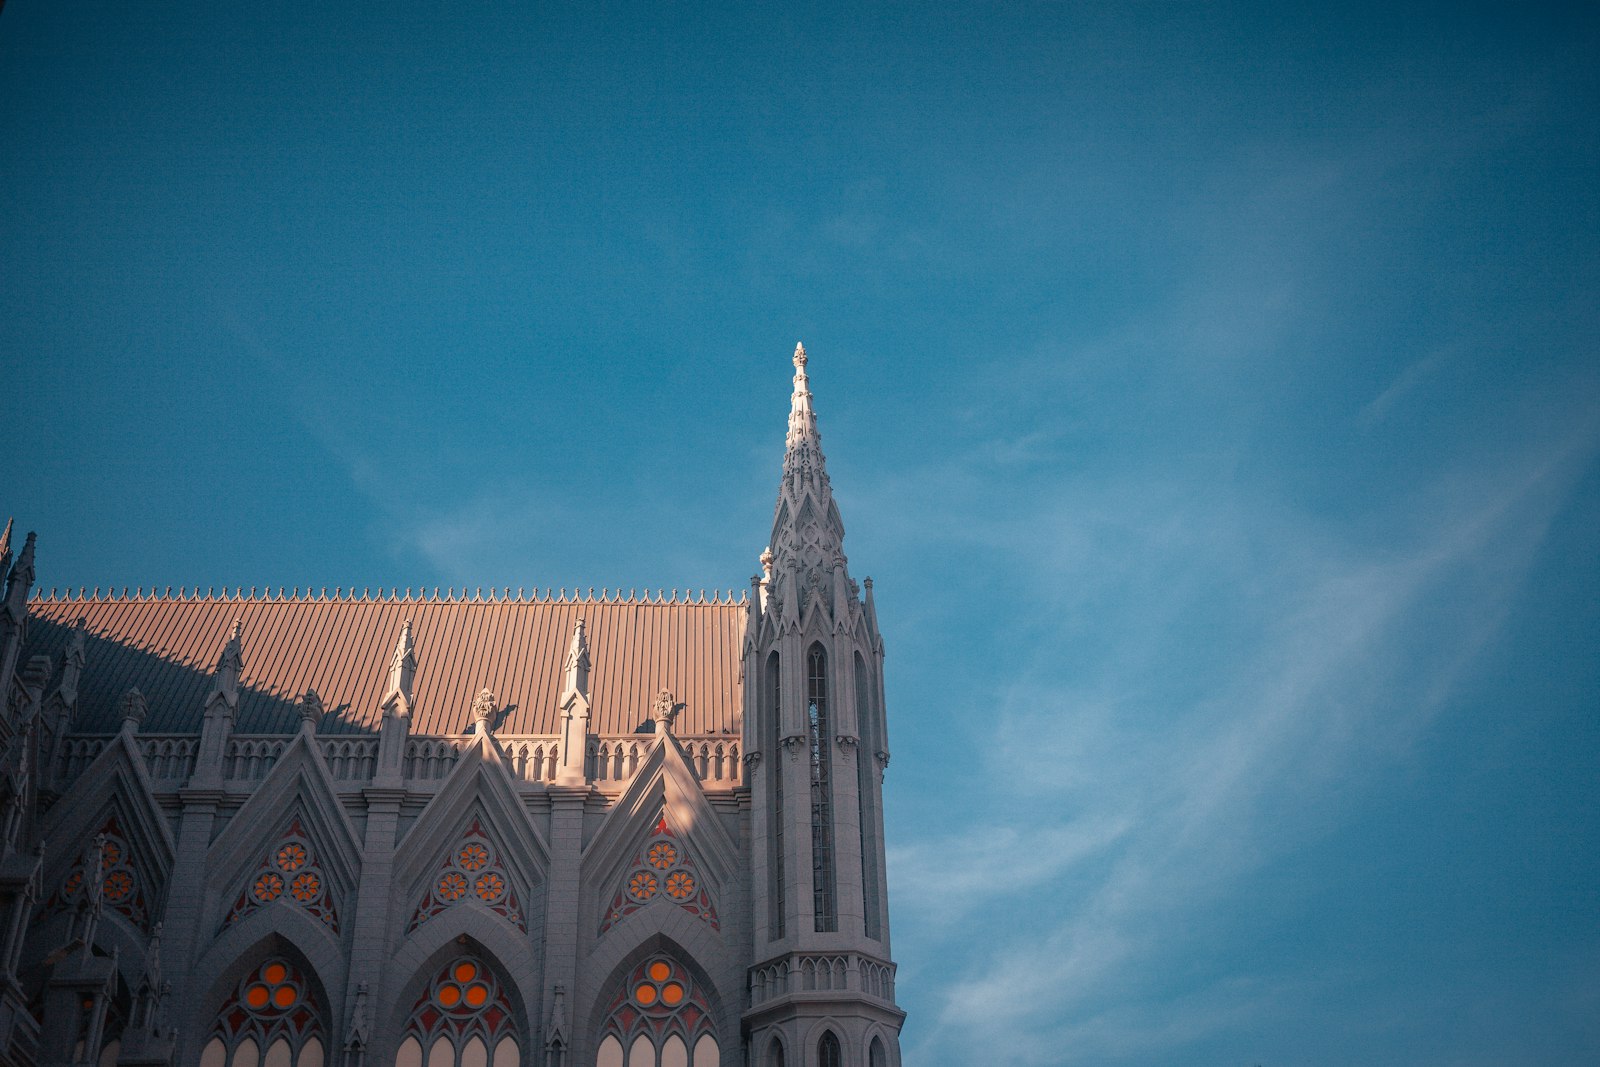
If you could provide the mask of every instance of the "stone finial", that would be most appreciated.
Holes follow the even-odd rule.
[[[369,1026],[367,1016],[368,983],[363,982],[358,985],[344,1047],[351,1052],[364,1049],[369,1039]]]
[[[211,696],[207,703],[209,708],[220,698],[230,711],[237,709],[239,696],[238,689],[243,666],[242,653],[242,623],[237,619],[233,625],[230,635],[221,652],[214,674],[214,682]]]
[[[308,686],[307,690],[300,700],[299,707],[303,730],[311,733],[315,733],[326,712],[324,704],[320,697],[313,688]]]
[[[585,627],[585,619],[580,616],[576,621],[572,638],[564,666],[566,674],[563,694],[582,694],[587,700],[589,689],[589,673],[591,665]]]
[[[479,692],[472,705],[472,714],[479,733],[486,733],[492,731],[492,720],[499,709],[496,698],[492,691],[486,687]]]
[[[413,701],[413,684],[417,666],[411,620],[407,619],[404,623],[391,658],[387,689],[382,705],[387,710],[400,704],[396,709],[400,714],[409,715]]]
[[[131,733],[136,733],[147,716],[147,703],[140,690],[135,686],[128,689],[121,698],[120,707],[123,729]]]
[[[8,575],[5,597],[7,606],[12,609],[14,616],[19,617],[25,610],[26,599],[35,579],[34,559],[35,555],[36,533],[30,532],[27,536],[23,547]]]
[[[669,733],[678,710],[678,705],[671,691],[664,688],[659,692],[652,705],[652,719],[656,725],[656,733]]]

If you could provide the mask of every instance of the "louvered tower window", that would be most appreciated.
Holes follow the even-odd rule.
[[[866,937],[881,941],[876,820],[876,794],[873,770],[879,745],[877,737],[877,721],[872,702],[872,688],[864,659],[857,652],[855,659],[856,700],[859,740],[859,751],[857,760],[860,848],[862,867],[863,916]]]
[[[827,656],[821,645],[816,643],[809,651],[807,689],[810,760],[813,884],[815,927],[816,932],[833,932],[837,927],[831,805],[831,751],[827,685]]]

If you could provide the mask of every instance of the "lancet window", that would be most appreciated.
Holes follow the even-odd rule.
[[[666,899],[720,931],[720,922],[710,894],[681,842],[668,826],[663,814],[658,821],[650,837],[637,854],[599,927],[599,932],[604,933],[623,918],[657,899]]]
[[[818,1044],[818,1067],[842,1067],[842,1049],[836,1035],[831,1030],[824,1032]]]
[[[463,901],[475,900],[501,915],[526,932],[526,922],[499,850],[483,830],[479,820],[475,819],[457,844],[444,859],[420,902],[414,910],[408,929],[413,930],[434,916]]]
[[[325,924],[336,933],[339,929],[337,907],[332,887],[313,845],[297,816],[279,837],[276,844],[255,871],[223,922],[224,927],[238,921],[257,909],[280,901],[302,909]]]
[[[807,684],[812,840],[814,927],[817,932],[831,932],[837,929],[832,821],[831,745],[827,679],[827,655],[820,644],[814,644],[808,653]]]
[[[396,1055],[395,1067],[476,1067],[517,1067],[520,1062],[520,1039],[509,995],[493,973],[477,958],[462,955],[438,972],[413,1005],[405,1036]]]
[[[880,1037],[874,1037],[869,1048],[869,1062],[868,1067],[887,1067],[887,1055],[885,1046]]]
[[[151,911],[148,890],[135,862],[134,852],[116,816],[112,814],[102,826],[97,839],[99,850],[98,868],[99,890],[103,904],[118,912],[140,929],[148,931]],[[46,911],[53,912],[73,907],[83,896],[89,883],[89,870],[96,850],[92,847],[70,869],[56,892],[46,904]]]
[[[666,955],[649,959],[632,972],[622,990],[612,999],[595,1067],[719,1067],[721,1060],[708,998],[678,961]]]
[[[199,1061],[199,1067],[323,1067],[326,1054],[326,1039],[320,1014],[306,974],[292,962],[282,957],[269,959],[246,975],[222,1006]]]
[[[766,690],[770,703],[767,709],[769,774],[772,780],[771,845],[771,860],[769,865],[770,939],[781,939],[785,933],[786,892],[785,885],[783,768],[781,758],[781,694],[782,688],[779,655],[775,652],[768,656]]]
[[[880,748],[870,677],[863,659],[858,652],[854,657],[857,719],[860,739],[857,761],[860,849],[862,871],[863,915],[866,936],[875,940],[881,939],[877,828],[877,794],[875,777],[876,753]]]

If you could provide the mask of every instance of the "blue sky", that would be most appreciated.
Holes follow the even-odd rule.
[[[873,575],[889,650],[891,891],[907,1064],[956,1067],[1002,1050],[1012,1064],[1557,1065],[1600,1060],[1600,214],[1600,29],[1593,7],[1081,5],[760,9],[646,5],[112,3],[11,1],[0,16],[0,423],[8,431],[0,507],[40,533],[39,580],[48,585],[745,587],[772,518],[794,341],[804,340],[854,573]]]

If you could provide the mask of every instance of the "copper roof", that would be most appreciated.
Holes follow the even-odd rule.
[[[591,661],[592,733],[627,734],[648,720],[654,695],[668,688],[682,706],[673,730],[680,735],[738,732],[741,712],[740,646],[746,613],[742,601],[449,599],[199,598],[131,597],[32,600],[27,655],[50,654],[56,667],[79,619],[88,635],[75,732],[114,732],[119,726],[118,699],[131,686],[138,686],[149,706],[144,733],[197,733],[221,649],[235,620],[243,624],[243,663],[237,733],[288,733],[298,728],[297,698],[312,686],[328,710],[320,734],[376,732],[394,646],[405,619],[412,622],[417,662],[412,733],[457,734],[469,727],[473,697],[487,686],[507,712],[497,730],[511,734],[556,734],[556,705],[563,683],[563,663],[577,618],[585,618]]]

